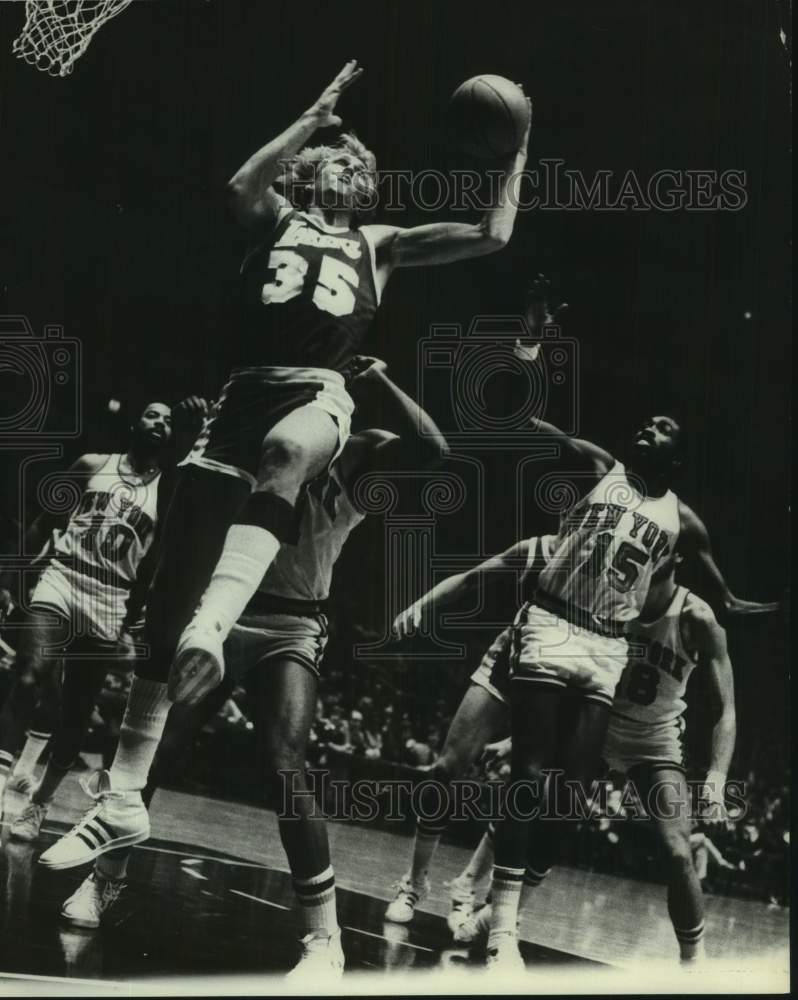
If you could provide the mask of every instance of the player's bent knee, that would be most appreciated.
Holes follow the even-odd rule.
[[[303,442],[288,436],[279,436],[272,438],[267,438],[264,444],[261,466],[264,479],[271,470],[281,471],[289,467],[300,466],[306,464],[309,457],[308,450]]]

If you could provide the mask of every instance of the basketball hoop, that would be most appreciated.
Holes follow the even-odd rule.
[[[133,0],[26,0],[26,21],[21,33],[13,43],[13,50],[16,55],[36,68],[53,76],[65,76],[71,73],[75,62],[86,50],[95,32],[107,21],[119,13],[130,4]]]

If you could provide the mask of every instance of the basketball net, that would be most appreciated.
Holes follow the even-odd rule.
[[[13,50],[16,55],[36,68],[53,76],[65,76],[72,72],[75,61],[84,53],[96,31],[107,21],[119,13],[130,4],[133,0],[26,0],[26,22],[20,34],[13,43]]]

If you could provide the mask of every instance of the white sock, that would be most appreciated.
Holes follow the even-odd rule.
[[[438,832],[431,832],[417,824],[414,841],[410,877],[411,881],[416,884],[421,884],[426,876],[442,834]]]
[[[328,866],[323,872],[309,878],[293,878],[294,887],[299,904],[305,931],[312,934],[326,933],[329,937],[338,929],[334,872],[332,866]]]
[[[166,721],[171,704],[168,698],[166,684],[134,677],[132,683],[122,724],[116,754],[110,770],[112,788],[123,791],[140,791],[144,788]]]
[[[466,867],[458,878],[462,880],[471,880],[474,886],[478,885],[488,874],[492,866],[494,854],[492,837],[487,832],[483,836],[472,855]]]
[[[127,871],[127,867],[130,856],[129,850],[124,849],[120,857],[113,857],[119,852],[113,851],[100,856],[95,863],[94,871],[96,876],[108,881],[118,881],[125,878]]]
[[[491,890],[492,913],[488,944],[488,948],[495,947],[502,935],[509,933],[516,935],[521,890],[524,870],[494,865]]]
[[[52,734],[29,731],[27,735],[26,741],[13,772],[15,776],[23,776],[32,777],[36,765],[43,751],[50,739]]]
[[[279,551],[280,542],[269,530],[249,524],[233,524],[228,531],[223,550],[193,621],[201,627],[216,629],[222,642],[238,620],[260,584],[266,571]]]

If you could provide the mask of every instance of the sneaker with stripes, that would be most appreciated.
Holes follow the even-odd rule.
[[[126,792],[115,790],[111,787],[110,774],[106,771],[99,771],[81,784],[87,794],[97,802],[72,829],[40,856],[39,862],[50,869],[65,869],[86,863],[109,851],[139,843],[149,838],[150,828],[148,813],[142,801],[140,791]]]
[[[220,684],[224,676],[223,640],[221,626],[217,623],[216,627],[204,627],[192,621],[181,634],[169,676],[168,685],[169,696],[171,700],[189,705],[197,704],[202,697]]]
[[[429,893],[430,887],[428,879],[424,878],[423,882],[419,883],[412,881],[408,871],[400,881],[394,884],[392,888],[396,889],[396,895],[386,909],[385,920],[397,923],[408,923],[412,918],[417,904]]]

